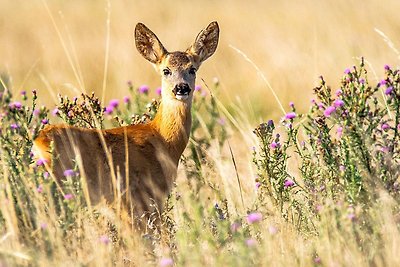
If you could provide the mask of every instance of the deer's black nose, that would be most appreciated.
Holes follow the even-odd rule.
[[[189,94],[191,90],[188,84],[186,83],[182,83],[178,84],[174,87],[173,92],[176,95],[189,95]]]

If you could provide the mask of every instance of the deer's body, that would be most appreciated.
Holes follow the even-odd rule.
[[[134,125],[105,130],[87,129],[62,125],[47,126],[34,141],[35,147],[41,157],[46,159],[56,179],[60,181],[64,179],[64,171],[79,166],[81,172],[86,178],[89,193],[92,203],[98,203],[102,198],[112,203],[116,198],[116,188],[121,192],[125,205],[133,208],[135,215],[140,216],[145,213],[153,211],[150,204],[155,203],[155,208],[162,210],[162,203],[169,192],[176,177],[179,160],[188,142],[191,126],[191,107],[195,81],[195,72],[203,61],[213,54],[218,42],[218,24],[214,22],[201,32],[196,39],[195,43],[185,52],[167,52],[155,35],[141,23],[137,25],[135,31],[136,46],[141,54],[148,60],[154,64],[156,68],[162,75],[162,98],[160,106],[154,120],[146,124]]]

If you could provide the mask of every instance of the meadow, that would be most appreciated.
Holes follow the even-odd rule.
[[[400,101],[399,40],[396,34],[400,24],[398,1],[334,1],[278,1],[204,1],[197,6],[187,1],[166,2],[156,1],[2,1],[0,5],[0,71],[1,75],[0,110],[0,266],[352,266],[400,266],[400,212],[399,208],[400,184]],[[193,109],[193,125],[191,139],[182,158],[174,190],[166,201],[166,211],[161,215],[163,227],[161,232],[138,233],[121,214],[119,206],[89,206],[78,170],[66,173],[67,181],[62,191],[58,188],[40,160],[31,154],[32,140],[46,124],[64,123],[90,128],[99,126],[106,128],[142,122],[143,117],[153,117],[159,101],[159,76],[136,51],[132,36],[134,25],[140,21],[146,23],[170,49],[185,49],[193,40],[193,35],[213,20],[217,20],[221,28],[220,42],[216,54],[203,65],[198,77]]]

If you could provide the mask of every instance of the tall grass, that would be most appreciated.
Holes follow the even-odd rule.
[[[14,97],[8,89],[1,94],[1,157],[0,262],[4,265],[68,266],[72,265],[185,266],[198,266],[206,264],[213,266],[397,266],[399,261],[396,255],[400,245],[399,216],[399,167],[400,89],[399,70],[385,66],[385,75],[377,84],[369,82],[363,59],[359,65],[346,70],[341,79],[341,87],[333,94],[322,77],[308,112],[304,114],[297,112],[295,103],[290,103],[288,112],[279,122],[267,121],[254,130],[257,143],[243,152],[249,157],[247,171],[243,167],[244,154],[239,156],[229,148],[242,145],[240,139],[234,137],[238,126],[244,130],[245,124],[228,119],[238,117],[237,110],[222,106],[218,100],[218,82],[209,89],[197,87],[193,108],[194,118],[191,141],[181,161],[180,173],[174,190],[166,201],[166,210],[163,215],[163,232],[138,233],[118,209],[103,204],[93,207],[87,205],[79,176],[74,170],[66,173],[66,181],[61,188],[57,186],[40,159],[34,159],[31,152],[32,140],[41,128],[56,116],[67,123],[84,127],[106,127],[145,122],[155,114],[158,102],[149,98],[149,87],[128,85],[132,94],[121,100],[114,99],[105,107],[94,95],[77,98],[60,97],[58,107],[51,112],[45,107],[37,107],[38,92],[22,92]]]

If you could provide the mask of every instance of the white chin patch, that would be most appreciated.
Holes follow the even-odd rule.
[[[176,99],[179,100],[187,100],[189,97],[189,95],[176,95]]]

